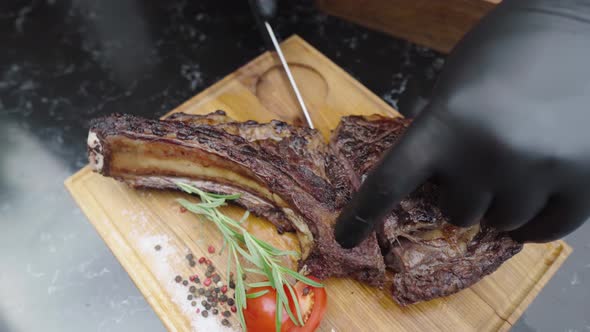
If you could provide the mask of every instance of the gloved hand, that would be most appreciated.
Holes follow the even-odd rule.
[[[347,249],[360,243],[401,199],[428,179],[436,179],[441,188],[441,207],[455,225],[468,226],[481,221],[503,231],[509,231],[514,239],[520,241],[544,242],[559,238],[578,228],[590,214],[590,1],[516,0],[504,0],[463,39],[449,57],[429,101],[400,141],[371,173],[338,219],[335,234],[337,241]]]

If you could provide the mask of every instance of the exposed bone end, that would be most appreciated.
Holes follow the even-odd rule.
[[[103,169],[104,163],[103,147],[102,146],[100,140],[95,132],[90,131],[87,140],[87,144],[89,152],[89,161],[91,169],[96,172],[101,173]]]

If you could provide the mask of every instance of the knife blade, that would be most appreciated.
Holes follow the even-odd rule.
[[[280,46],[272,28],[268,22],[264,20],[264,24],[267,31],[284,70],[286,74],[290,84],[294,92],[308,124],[311,129],[314,129],[314,126],[305,103],[302,97],[296,82],[294,78]]]

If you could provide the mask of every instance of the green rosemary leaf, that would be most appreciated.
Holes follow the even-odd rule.
[[[272,252],[273,254],[278,256],[283,255],[290,255],[299,256],[299,253],[295,251],[289,250],[279,250],[269,243],[254,236],[252,236],[252,237],[260,247],[264,248],[264,250]]]
[[[250,213],[248,210],[246,210],[241,218],[238,222],[241,224],[249,217]]]
[[[243,283],[242,270],[236,251],[232,251],[235,259],[236,268],[235,266],[237,280],[236,283],[236,288],[234,293],[236,302],[238,317],[243,330],[246,332],[247,328],[245,321],[243,310],[247,308],[247,304],[245,296],[245,289]]]
[[[236,249],[240,254],[242,256],[246,259],[251,262],[253,262],[254,258],[246,251],[239,246],[236,246]]]
[[[271,245],[267,242],[256,237],[252,236],[252,237],[257,244],[265,250],[271,253],[272,255],[277,256],[283,256],[290,255],[296,257],[300,255],[295,251],[288,251],[280,250]]]
[[[265,275],[264,271],[260,270],[261,269],[249,268],[244,268],[245,271],[248,272],[257,274],[265,276]]]
[[[294,278],[308,285],[315,287],[324,287],[324,285],[306,277],[294,271],[284,267],[280,266],[278,267],[281,271],[286,273],[290,275]]]
[[[178,204],[179,203],[188,210],[195,213],[202,215],[211,216],[213,216],[213,213],[209,210],[203,208],[198,204],[194,204],[187,201],[183,199],[177,199]]]
[[[234,255],[236,266],[236,282],[235,280],[236,286],[235,292],[236,296],[236,300],[238,304],[242,304],[244,308],[246,308],[246,304],[242,298],[242,297],[245,293],[245,286],[244,288],[242,269],[238,258],[236,253],[234,251]]]
[[[240,234],[240,240],[241,238],[241,233],[239,233],[234,229],[240,229],[238,230],[242,231],[242,229],[240,225],[234,220],[224,215],[220,212],[218,210],[214,210],[215,212],[215,216],[214,218],[218,220],[225,225],[229,225],[233,227],[234,228],[230,228],[234,233],[239,234]]]
[[[276,288],[277,283],[278,284],[273,273],[272,268],[269,264],[264,264],[262,270],[263,270],[265,275],[269,281],[273,286],[273,288]]]
[[[198,193],[198,189],[195,188],[187,184],[180,182],[175,182],[176,185],[181,189],[186,192],[191,194],[196,193]]]
[[[259,287],[263,287],[274,286],[268,281],[264,281],[260,282],[250,283],[247,285],[252,288]]]
[[[302,326],[303,324],[303,318],[302,318],[300,306],[294,291],[292,286],[288,283],[284,283],[287,288],[290,294],[294,304],[296,311],[297,316],[297,320],[293,320],[294,323],[298,326]]]
[[[275,249],[268,251],[274,256],[292,256],[296,258],[300,257],[299,256],[299,253],[295,251],[291,251],[279,250],[275,248]]]
[[[276,302],[275,319],[275,332],[280,332],[282,323],[282,311],[280,308],[282,307],[281,298],[277,292]]]
[[[235,200],[240,198],[241,196],[241,194],[232,194],[230,195],[220,194],[206,193],[210,196],[214,198],[219,198],[227,200]]]
[[[297,321],[290,307],[288,298],[285,292],[283,285],[286,283],[282,278],[278,270],[276,268],[272,270],[273,276],[275,280],[275,287],[274,287],[282,302],[285,306],[284,306],[287,312],[287,313],[293,322]],[[280,306],[277,305],[277,310],[280,310]]]
[[[262,290],[262,291],[251,293],[246,294],[246,297],[252,299],[260,297],[268,293],[270,291],[268,290]]]
[[[221,255],[226,247],[227,245],[227,241],[225,237],[224,237],[221,248],[220,247],[219,254]]]
[[[259,268],[263,268],[264,264],[264,260],[262,257],[261,253],[256,246],[252,239],[251,235],[247,234],[249,233],[244,233],[244,237],[245,243],[251,258],[250,261],[252,263]]]
[[[206,196],[209,198],[213,198],[227,200],[233,200],[237,199],[241,197],[241,194],[233,194],[229,195],[225,194],[221,194],[207,193],[191,185],[184,183],[180,182],[176,182],[174,183],[184,191],[191,194],[197,194],[200,196]]]
[[[205,203],[199,203],[198,206],[204,209],[211,209],[226,205],[225,201],[221,200],[220,201],[216,201]]]

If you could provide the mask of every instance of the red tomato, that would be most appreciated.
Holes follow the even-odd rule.
[[[283,326],[287,332],[311,332],[317,329],[325,313],[327,304],[327,296],[325,288],[318,288],[307,285],[301,282],[297,282],[294,287],[295,292],[298,299],[302,314],[304,323],[304,326],[298,326],[289,319]],[[311,277],[312,280],[319,281],[315,278]],[[294,307],[291,307],[294,313]]]
[[[326,310],[327,298],[326,292],[324,288],[318,288],[307,285],[301,282],[297,282],[294,287],[295,292],[301,311],[304,323],[304,326],[297,326],[291,319],[283,308],[281,332],[311,332],[316,330],[320,323]],[[247,307],[244,311],[246,326],[249,331],[264,332],[275,332],[276,291],[270,287],[252,288],[248,293],[253,293],[268,290],[266,294],[257,298],[247,300]],[[293,313],[295,313],[295,309],[293,301],[288,290],[285,287],[285,292],[289,300],[290,307]]]

